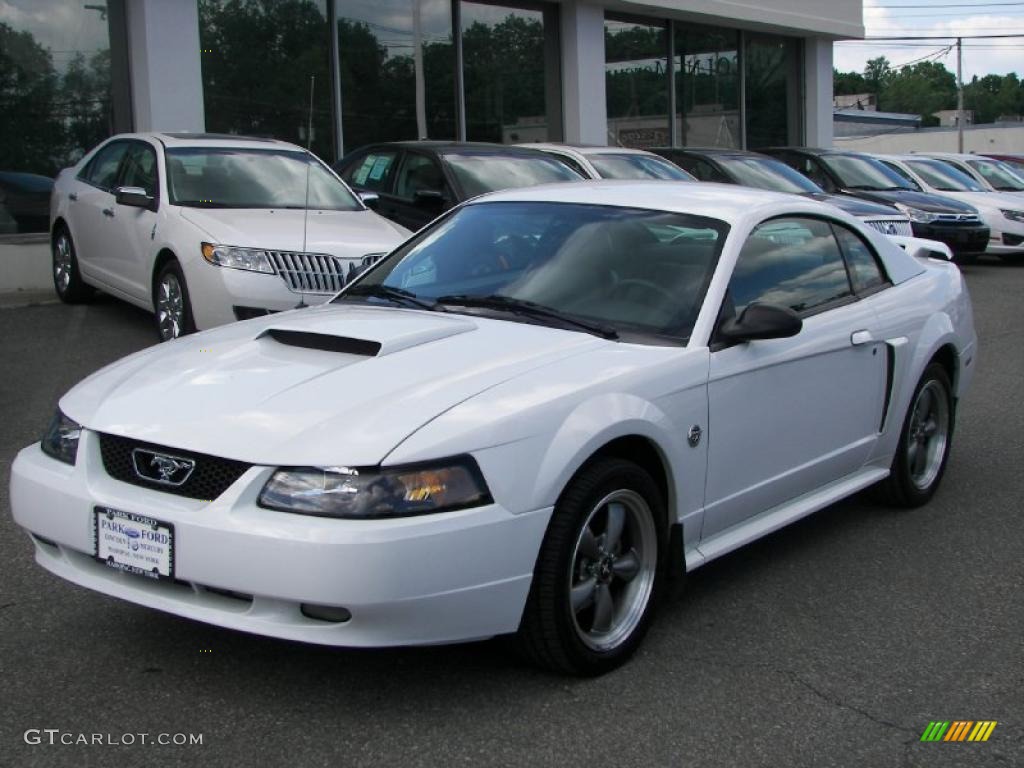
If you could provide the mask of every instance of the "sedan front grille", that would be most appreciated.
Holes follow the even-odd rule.
[[[322,254],[276,251],[268,251],[271,262],[290,290],[296,293],[330,294],[337,293],[345,285],[346,279],[345,265],[342,260],[327,254]]]
[[[865,223],[883,234],[909,237],[913,237],[912,225],[908,219],[898,218],[880,219],[867,220]]]
[[[193,452],[159,446],[119,436],[101,433],[99,437],[102,460],[107,474],[116,480],[163,492],[212,502],[249,469],[251,465],[241,462]],[[195,462],[193,470],[186,481],[179,486],[165,485],[137,474],[132,454],[137,449],[191,460]]]

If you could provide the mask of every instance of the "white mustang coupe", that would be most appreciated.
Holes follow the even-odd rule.
[[[529,659],[568,674],[598,674],[624,661],[642,640],[666,581],[871,485],[894,505],[921,506],[937,491],[950,451],[956,408],[975,371],[976,340],[968,291],[956,266],[909,253],[836,207],[794,196],[714,184],[601,181],[503,192],[475,199],[442,217],[352,282],[328,304],[237,323],[142,351],[98,372],[65,394],[43,439],[17,455],[10,484],[13,516],[31,535],[38,564],[73,583],[169,613],[263,635],[345,647],[445,643],[514,633]]]

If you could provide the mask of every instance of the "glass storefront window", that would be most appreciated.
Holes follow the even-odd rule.
[[[506,143],[557,140],[561,133],[557,118],[560,108],[557,103],[552,104],[552,94],[547,87],[547,78],[558,74],[559,64],[556,50],[546,46],[546,35],[558,34],[550,28],[554,15],[545,14],[540,7],[512,7],[487,3],[463,2],[460,7],[464,74],[466,140]],[[556,89],[554,101],[561,96]]]
[[[44,13],[39,0],[7,0],[0,4],[0,147],[0,236],[48,230],[49,197],[55,174],[78,160],[84,153],[114,132],[111,93],[110,22],[105,6],[74,3],[49,3],[58,7]]]
[[[745,39],[746,144],[748,149],[801,144],[802,116],[800,105],[800,52],[798,40],[781,36],[748,34]]]
[[[608,144],[639,148],[670,144],[668,112],[668,66],[666,25],[662,23],[638,23],[605,18],[605,58]]]
[[[742,144],[740,105],[740,74],[738,51],[739,32],[730,29],[698,26],[677,22],[674,26],[675,76],[676,98],[675,144],[679,146],[740,148]]]
[[[284,3],[255,0],[199,0],[199,16],[206,131],[271,137],[305,146],[309,143],[314,153],[327,160],[334,159],[331,64],[331,55],[326,0],[294,0]],[[315,77],[312,140],[308,135],[311,77]]]
[[[452,32],[451,3],[447,0],[337,0],[342,127],[345,153],[374,142],[424,138],[453,140],[456,136],[455,85],[455,53]]]

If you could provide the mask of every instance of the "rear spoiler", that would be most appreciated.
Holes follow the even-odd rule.
[[[937,241],[920,238],[892,235],[886,236],[910,255],[919,258],[929,258],[952,261],[953,257],[951,249],[945,244]]]

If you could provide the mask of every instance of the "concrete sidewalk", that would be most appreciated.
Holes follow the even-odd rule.
[[[43,234],[6,239],[0,243],[0,308],[45,303],[57,300],[50,271],[51,267],[51,259],[47,235]]]

